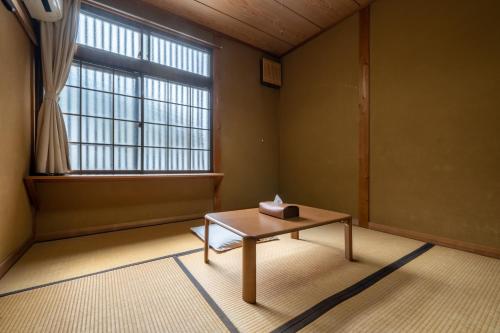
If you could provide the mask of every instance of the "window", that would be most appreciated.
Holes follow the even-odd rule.
[[[212,169],[211,126],[211,51],[201,47],[185,43],[144,27],[132,25],[88,11],[81,11],[78,38],[79,47],[66,84],[61,94],[60,104],[63,114],[69,141],[72,173],[145,173],[206,172]]]

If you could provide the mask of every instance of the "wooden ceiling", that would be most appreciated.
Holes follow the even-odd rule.
[[[366,6],[373,0],[141,0],[155,6],[229,36],[278,56],[282,55],[327,29],[344,18]]]

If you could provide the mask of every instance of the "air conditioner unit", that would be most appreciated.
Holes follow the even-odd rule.
[[[23,0],[32,18],[42,21],[53,22],[61,19],[63,15],[63,0]]]

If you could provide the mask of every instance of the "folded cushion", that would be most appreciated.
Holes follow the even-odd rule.
[[[242,246],[242,237],[216,224],[210,224],[209,229],[209,246],[218,252],[224,252],[232,249],[237,248]],[[191,231],[203,241],[204,241],[204,226],[200,226],[196,227],[191,227]],[[257,242],[263,242],[277,240],[280,238],[273,236],[275,237],[270,237],[261,239]]]

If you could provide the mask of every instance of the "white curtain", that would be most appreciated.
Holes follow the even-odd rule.
[[[36,169],[38,173],[51,174],[63,174],[70,171],[67,135],[62,114],[58,103],[59,95],[66,82],[76,48],[76,42],[80,5],[80,0],[63,0],[63,18],[55,22],[41,22],[41,51],[44,85],[44,96],[37,120]]]

